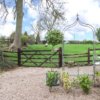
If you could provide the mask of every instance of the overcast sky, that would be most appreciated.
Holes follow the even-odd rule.
[[[79,17],[82,22],[90,24],[96,29],[96,28],[100,27],[100,0],[60,0],[66,2],[66,1],[68,2],[65,6],[65,17],[66,17],[68,22],[67,23],[68,25],[73,23],[75,21],[77,13],[79,14]],[[64,32],[64,34],[65,40],[69,40],[73,39],[78,40],[91,40],[93,39],[93,35],[90,29],[89,28],[85,28],[81,26],[77,25],[76,26],[67,31]],[[30,24],[35,25],[36,25],[36,23],[38,19],[38,13],[35,9],[31,9],[29,6],[29,5],[25,4],[27,5],[24,8],[23,28],[23,32],[26,31],[30,34],[34,34],[33,33],[30,26],[32,25]],[[12,7],[8,8],[9,14],[7,17],[7,19],[6,24],[0,24],[0,36],[6,36],[8,37],[14,30],[15,32],[15,20],[13,19],[12,8],[10,8]],[[42,39],[43,39],[45,31],[45,29],[41,34]],[[39,0],[34,0],[35,2],[35,6],[36,4],[35,8],[37,5]],[[26,0],[29,1],[31,0]]]

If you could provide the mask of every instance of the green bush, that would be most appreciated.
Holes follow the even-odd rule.
[[[96,31],[96,35],[99,42],[100,42],[100,28],[97,28]]]
[[[97,71],[96,74],[96,76],[100,76],[100,71]]]
[[[21,39],[22,45],[26,45],[28,41],[28,36],[26,35],[22,35]]]
[[[96,79],[95,77],[96,80],[95,85],[98,87],[100,87],[100,71],[98,71],[95,73]]]
[[[49,44],[53,45],[54,46],[58,44],[61,44],[63,39],[64,38],[62,33],[58,30],[50,30],[52,31],[48,31],[46,38],[46,40],[48,43]]]
[[[59,75],[60,74],[56,71],[48,71],[46,74],[46,81],[47,87],[48,85],[51,89],[53,85],[54,86],[58,85]]]
[[[89,76],[84,74],[84,75],[78,77],[80,86],[84,92],[84,93],[88,94],[89,93],[92,81],[90,80]]]

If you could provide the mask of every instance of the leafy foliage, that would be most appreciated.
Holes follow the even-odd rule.
[[[83,75],[78,77],[79,81],[80,87],[83,89],[84,93],[88,94],[89,93],[92,81],[90,80],[88,75]]]
[[[96,76],[100,76],[100,71],[97,71],[96,74]]]
[[[22,45],[26,45],[28,41],[28,36],[26,35],[22,35],[21,38]]]
[[[59,75],[60,74],[56,71],[48,71],[46,74],[46,83],[48,87],[49,85],[50,89],[53,85],[54,86],[58,85]]]
[[[26,33],[25,31],[21,36],[21,42],[22,46],[25,45],[27,45],[27,43],[30,44],[34,44],[35,43],[35,39],[34,35],[28,35],[27,31]],[[10,42],[13,42],[14,41],[15,33],[16,32],[12,32],[9,38],[10,38]]]
[[[96,35],[99,42],[100,40],[100,28],[97,28],[96,33]]]
[[[95,77],[96,75],[96,80],[95,85],[98,87],[100,87],[100,71],[98,71],[94,74],[96,74]]]
[[[65,72],[64,71],[61,75],[61,79],[64,89],[69,91],[71,88],[71,82],[69,76],[69,74]]]
[[[62,33],[58,30],[50,30],[52,31],[48,31],[46,38],[47,42],[52,45],[55,46],[53,45],[61,44],[63,39],[64,38]]]

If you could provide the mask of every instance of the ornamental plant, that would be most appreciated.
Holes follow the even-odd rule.
[[[100,71],[97,71],[96,74],[96,76],[100,77]]]
[[[96,82],[97,86],[100,86],[100,71],[97,71],[95,74],[96,78]]]
[[[64,72],[62,72],[61,77],[61,81],[63,86],[66,91],[67,89],[67,93],[71,88],[71,83],[70,78],[68,73]]]
[[[49,90],[51,91],[52,86],[56,86],[60,84],[58,83],[59,81],[59,73],[56,71],[48,71],[46,74],[46,83],[48,87],[49,85]]]
[[[90,90],[92,82],[89,77],[90,76],[83,74],[85,75],[82,75],[78,77],[79,81],[79,84],[82,89],[84,93],[88,94]]]

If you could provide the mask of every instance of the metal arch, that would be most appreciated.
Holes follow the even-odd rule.
[[[87,27],[91,29],[93,33],[95,33],[95,29],[92,25],[85,23],[84,23],[79,19],[79,15],[77,13],[77,18],[76,19],[72,24],[65,26],[66,27],[62,30],[68,30],[70,28],[75,26],[75,24],[76,26],[78,22],[81,26]]]
[[[79,24],[80,25],[84,27],[87,27],[91,29],[93,33],[93,68],[94,76],[93,74],[94,84],[95,82],[95,57],[96,53],[95,48],[95,38],[96,40],[95,35],[95,28],[91,25],[83,22],[79,19],[79,15],[77,13],[77,17],[75,21],[71,24],[66,26],[63,30],[68,30],[70,28],[75,26],[75,24],[76,26],[78,22]],[[63,44],[64,46],[64,43]],[[63,59],[64,61],[64,58]]]

